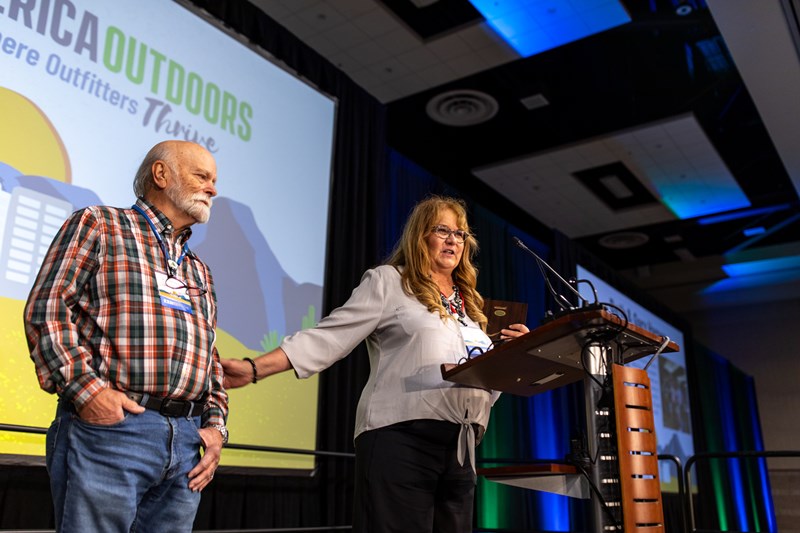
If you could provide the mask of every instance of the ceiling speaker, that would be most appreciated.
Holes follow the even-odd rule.
[[[611,234],[604,236],[597,241],[602,246],[609,249],[619,249],[617,250],[634,248],[643,245],[649,241],[648,235],[640,232],[628,231]]]
[[[442,124],[450,126],[470,126],[486,122],[496,115],[499,107],[497,101],[488,94],[473,90],[454,90],[437,95],[430,100],[426,107],[426,112],[430,118]]]

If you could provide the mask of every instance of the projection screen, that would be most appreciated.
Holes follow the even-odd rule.
[[[255,356],[278,345],[283,336],[316,323],[320,319],[325,262],[335,102],[185,6],[161,0],[76,0],[40,1],[0,0],[0,321],[0,423],[47,428],[54,415],[57,398],[40,390],[28,352],[21,318],[25,300],[49,244],[64,219],[75,210],[94,203],[128,207],[135,201],[131,185],[135,170],[149,148],[163,139],[187,139],[203,144],[214,154],[218,165],[218,193],[208,225],[195,225],[189,247],[212,267],[219,303],[217,346],[222,357]],[[290,372],[231,393],[229,426],[232,443],[307,449],[315,448],[317,379],[298,381]],[[313,457],[225,450],[222,465],[285,469],[312,469]],[[40,435],[0,431],[0,458],[19,460],[43,456],[45,439]]]

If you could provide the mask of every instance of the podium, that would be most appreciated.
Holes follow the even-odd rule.
[[[461,364],[446,364],[441,367],[442,377],[448,381],[527,397],[579,381],[584,383],[589,461],[585,464],[540,464],[478,469],[478,473],[493,481],[575,497],[593,499],[593,522],[595,531],[664,532],[650,383],[645,371],[623,365],[648,355],[679,350],[676,344],[600,308],[576,310],[554,318],[528,333]],[[609,388],[613,393],[613,402],[607,397]]]

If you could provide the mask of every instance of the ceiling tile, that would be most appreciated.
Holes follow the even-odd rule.
[[[455,72],[446,64],[439,63],[427,68],[419,70],[417,73],[428,87],[434,87],[445,83],[455,78],[456,76]]]
[[[296,36],[306,41],[311,37],[319,34],[319,30],[311,26],[301,18],[297,16],[297,14],[293,13],[281,21],[280,22],[286,29]],[[324,55],[323,49],[317,50]],[[336,47],[335,43],[330,43],[331,46]]]
[[[302,20],[308,25],[320,32],[324,32],[334,27],[344,24],[346,20],[330,3],[321,2],[296,12],[296,16]],[[349,22],[347,25],[350,26]]]
[[[442,60],[446,60],[462,56],[472,52],[472,48],[468,45],[466,41],[457,34],[452,34],[447,36],[439,38],[427,43],[426,46],[429,50]]]
[[[341,14],[349,19],[355,19],[360,16],[373,11],[382,11],[384,10],[373,1],[375,0],[336,0],[335,4],[336,8]],[[295,0],[284,0],[288,2],[292,2]]]
[[[347,50],[347,53],[355,59],[359,65],[366,67],[370,66],[376,63],[387,61],[392,57],[390,53],[384,49],[381,45],[371,41],[352,47]]]
[[[375,76],[384,81],[384,83],[401,79],[410,73],[410,69],[398,60],[393,58],[371,65],[367,66],[367,70],[371,71]]]
[[[398,59],[410,69],[413,70],[420,70],[440,63],[439,59],[431,52],[424,47],[418,47],[402,54],[398,55]]]
[[[370,37],[360,29],[351,24],[342,24],[337,26],[331,27],[323,33],[329,40],[335,43],[339,49],[346,50],[362,44],[371,42]]]
[[[373,9],[353,19],[352,22],[358,28],[371,37],[380,37],[397,28],[397,21],[383,9]]]
[[[329,59],[345,52],[337,46],[326,34],[321,34],[317,33],[306,38],[304,42],[311,47],[321,55]]]
[[[283,2],[279,0],[251,0],[253,4],[258,7],[276,21],[281,22],[288,17],[294,12],[291,6],[288,6]]]
[[[417,47],[422,45],[421,41],[412,35],[409,31],[402,27],[396,27],[398,28],[385,34],[380,40],[383,47],[391,53],[397,55],[407,52]]]

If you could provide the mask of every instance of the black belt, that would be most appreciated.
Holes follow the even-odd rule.
[[[147,409],[155,410],[164,416],[175,417],[199,416],[203,413],[204,407],[203,403],[196,402],[185,400],[179,400],[168,398],[161,398],[130,391],[125,391],[126,396]]]

